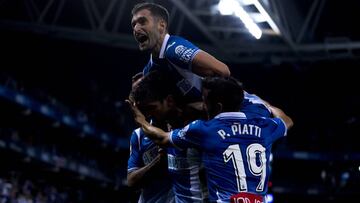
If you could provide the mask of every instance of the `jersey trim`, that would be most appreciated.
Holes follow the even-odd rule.
[[[127,172],[128,174],[140,168],[141,167],[135,167],[128,169]]]
[[[246,119],[246,115],[242,112],[225,112],[221,113],[216,116],[215,115],[215,119],[230,118],[245,119]]]
[[[165,49],[168,41],[170,37],[170,35],[168,34],[166,34],[163,41],[159,55],[160,60],[161,59],[164,58]]]

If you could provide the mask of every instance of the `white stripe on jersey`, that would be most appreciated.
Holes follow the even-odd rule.
[[[137,136],[138,141],[139,151],[141,150],[141,144],[140,133],[141,131],[140,130],[142,129],[138,128],[135,130],[135,132]]]
[[[203,197],[201,184],[200,181],[199,172],[201,165],[201,156],[199,151],[193,148],[188,148],[187,151],[187,155],[190,168],[190,191],[195,200],[196,199],[198,199],[194,197],[198,197],[199,199],[197,200],[202,200]]]

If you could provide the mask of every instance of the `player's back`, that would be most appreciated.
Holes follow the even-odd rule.
[[[286,129],[284,123],[279,119],[261,118],[261,117],[249,119],[241,112],[221,113],[216,118],[204,123],[201,127],[204,141],[202,143],[203,155],[203,159],[208,175],[209,180],[208,184],[211,200],[229,201],[229,197],[241,192],[248,192],[264,196],[267,190],[267,184],[270,171],[268,163],[272,144],[275,140],[285,135]]]

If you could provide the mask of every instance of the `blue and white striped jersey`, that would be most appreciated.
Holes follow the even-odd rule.
[[[201,173],[204,173],[204,168],[201,159],[201,154],[198,149],[190,148],[184,149],[168,148],[168,169],[172,179],[173,183],[173,187],[175,195],[175,203],[203,203],[208,201],[208,191],[205,180],[200,178]]]
[[[279,138],[286,135],[287,130],[286,126],[282,120],[278,118],[271,118],[259,117],[248,119],[243,112],[229,112],[220,114],[210,121],[204,121],[198,120],[193,122],[182,129],[176,129],[170,133],[170,141],[177,147],[181,149],[185,149],[190,147],[202,150],[202,158],[207,174],[208,186],[210,197],[210,201],[225,202],[229,202],[230,197],[240,192],[248,192],[264,196],[267,190],[267,184],[270,172],[269,163],[269,158],[273,142]]]
[[[128,173],[143,167],[151,162],[158,154],[159,147],[146,137],[142,130],[139,128],[134,130],[131,136],[130,145],[130,155],[128,161]],[[162,171],[160,171],[153,176],[153,180],[143,185],[139,199],[139,203],[153,203],[174,202],[174,194],[172,188],[172,184],[169,175]]]

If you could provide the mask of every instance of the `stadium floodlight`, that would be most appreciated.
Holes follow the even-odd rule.
[[[240,7],[240,5],[238,1],[234,0],[220,0],[220,2],[218,4],[218,9],[222,16],[223,15],[233,15],[235,11],[234,12],[234,8]]]
[[[249,31],[256,39],[260,39],[262,34],[262,32],[260,28],[257,25],[252,19],[246,11],[240,6],[236,8],[235,9],[235,15],[241,19],[245,26]]]
[[[256,39],[260,39],[262,32],[261,30],[252,19],[239,3],[237,0],[220,0],[218,7],[219,10],[222,15],[234,15],[240,18],[243,23],[248,30]]]
[[[234,15],[240,18],[243,23],[248,30],[256,39],[260,39],[262,35],[262,31],[256,23],[260,19],[264,19],[260,21],[266,21],[272,29],[276,34],[280,34],[279,28],[277,26],[265,9],[258,0],[220,0],[218,4],[218,8],[219,12],[223,15]],[[243,6],[247,6],[248,5],[254,5],[258,11],[258,13],[249,13],[244,10]]]
[[[270,26],[275,33],[280,34],[280,31],[276,24],[272,19],[268,13],[260,3],[258,0],[251,0],[260,13]]]

